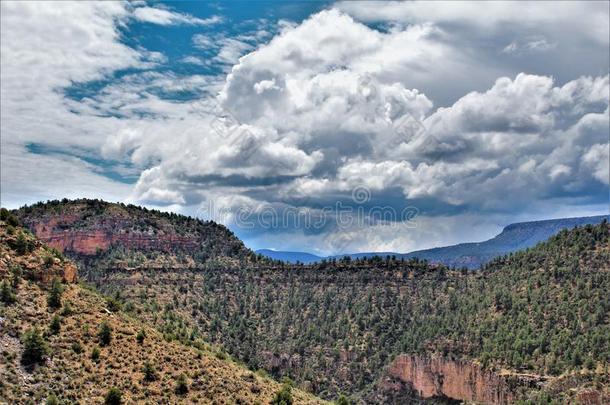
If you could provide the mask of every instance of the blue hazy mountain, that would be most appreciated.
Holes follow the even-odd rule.
[[[491,239],[482,242],[464,243],[450,246],[433,248],[406,253],[384,252],[368,252],[330,256],[325,259],[340,258],[348,256],[353,259],[378,255],[382,256],[393,255],[397,257],[426,259],[430,262],[441,263],[449,266],[462,267],[473,269],[477,268],[496,257],[527,248],[547,239],[556,234],[561,230],[589,224],[598,224],[609,216],[602,216],[567,218],[517,223],[506,226],[501,233]],[[294,263],[298,261],[302,263],[311,263],[324,259],[312,254],[300,252],[285,252],[262,249],[256,252],[268,257]]]
[[[281,260],[285,262],[292,263],[300,262],[306,264],[315,262],[319,261],[324,258],[322,257],[308,253],[300,252],[278,251],[267,249],[260,249],[255,252],[265,256],[277,260]]]

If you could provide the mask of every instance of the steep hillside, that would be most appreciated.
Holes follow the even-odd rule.
[[[129,205],[93,200],[72,200],[52,201],[24,207],[14,212],[15,216],[42,241],[68,255],[82,265],[88,279],[92,279],[98,270],[115,267],[128,268],[133,267],[164,268],[196,268],[206,266],[234,265],[243,261],[256,260],[256,255],[248,249],[225,227],[210,221],[206,222],[193,218]]]
[[[268,403],[280,392],[290,391],[295,403],[321,403],[316,398],[297,389],[289,389],[263,375],[252,372],[233,361],[224,353],[194,336],[187,345],[164,338],[160,332],[122,311],[116,301],[73,283],[76,279],[75,266],[56,251],[43,244],[22,228],[4,210],[0,222],[0,403],[40,403],[55,397],[63,403],[110,403],[107,397],[112,388],[121,396],[124,403],[206,403],[223,404]]]

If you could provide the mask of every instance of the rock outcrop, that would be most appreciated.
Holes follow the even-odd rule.
[[[129,232],[130,222],[123,219],[110,217],[99,223],[97,229],[85,228],[80,228],[76,225],[82,218],[78,215],[60,215],[38,218],[26,218],[26,224],[38,238],[50,246],[64,252],[69,252],[84,255],[92,255],[108,249],[112,244],[117,244],[126,248],[154,250],[169,252],[177,250],[196,249],[199,243],[193,236],[189,237],[166,232],[151,233]]]
[[[74,283],[78,281],[78,270],[76,265],[71,261],[60,255],[56,257],[57,253],[20,227],[7,226],[4,221],[0,221],[0,276],[9,276],[15,272],[31,280],[44,284],[49,284],[55,279],[59,279],[65,283]]]
[[[418,396],[425,399],[430,398],[446,398],[463,401],[470,401],[491,404],[505,404],[512,403],[516,398],[516,388],[523,386],[534,386],[542,381],[542,377],[530,375],[505,375],[484,369],[479,365],[472,362],[448,359],[440,356],[424,356],[403,354],[398,356],[391,364],[388,369],[389,380],[385,383],[384,390],[395,390],[401,387],[392,379],[404,383]]]
[[[26,206],[14,211],[14,215],[40,240],[79,261],[117,248],[122,252],[128,251],[147,254],[152,252],[157,256],[166,254],[167,257],[180,256],[183,262],[193,262],[202,263],[211,258],[229,258],[238,260],[254,256],[234,234],[225,227],[210,221],[203,221],[195,218],[128,205],[94,200],[72,200],[53,201]]]

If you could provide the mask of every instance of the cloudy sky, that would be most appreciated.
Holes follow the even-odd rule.
[[[366,251],[406,251],[460,242],[486,239],[514,221],[609,213],[609,2],[290,2],[78,2],[1,2],[1,204],[10,208],[44,199],[90,197],[134,203],[224,222],[251,247],[306,251],[321,254]]]

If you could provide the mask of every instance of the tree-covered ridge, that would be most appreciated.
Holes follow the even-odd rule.
[[[474,359],[490,369],[558,376],[582,372],[584,383],[608,385],[608,369],[610,362],[610,298],[610,252],[608,223],[587,226],[563,232],[532,249],[495,260],[479,272],[451,269],[415,260],[407,261],[379,257],[362,260],[335,260],[311,266],[275,265],[251,265],[243,268],[211,269],[189,272],[152,272],[144,269],[125,284],[124,273],[112,273],[99,284],[110,290],[120,290],[124,300],[141,316],[154,322],[167,338],[187,341],[199,335],[218,344],[253,368],[263,368],[277,376],[289,376],[323,396],[333,399],[340,392],[366,396],[375,386],[385,367],[400,353],[440,354],[455,358]],[[568,390],[552,394],[565,400]]]
[[[107,202],[87,199],[65,200],[55,200],[23,207],[13,212],[21,221],[41,238],[51,244],[58,244],[83,267],[83,272],[92,278],[105,268],[146,266],[153,267],[198,267],[208,263],[212,265],[216,262],[224,263],[228,261],[245,262],[257,260],[257,255],[251,251],[228,229],[220,224],[170,212],[149,209],[129,204]]]
[[[206,221],[196,218],[171,212],[157,210],[131,204],[117,203],[112,203],[97,199],[78,199],[74,200],[64,199],[47,201],[24,206],[13,212],[20,218],[25,219],[25,222],[31,222],[39,218],[67,215],[79,215],[80,219],[70,224],[70,228],[98,227],[110,219],[123,220],[120,224],[126,227],[120,231],[126,231],[146,233],[175,233],[179,235],[201,235],[206,236],[218,230],[224,233],[225,237],[236,237],[227,228],[212,221]]]

